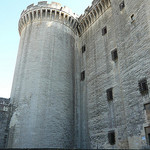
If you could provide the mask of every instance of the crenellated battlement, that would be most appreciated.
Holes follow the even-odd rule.
[[[45,20],[58,21],[63,24],[64,24],[70,28],[76,33],[77,31],[78,20],[78,16],[74,13],[72,13],[71,9],[65,6],[63,8],[60,3],[53,2],[50,4],[47,3],[47,1],[41,1],[40,3],[39,1],[37,5],[32,4],[27,7],[27,9],[22,11],[18,26],[20,35],[22,30],[26,25],[31,23],[35,21]]]
[[[78,31],[80,35],[83,35],[81,34],[85,32],[83,31],[86,31],[88,27],[89,27],[104,13],[111,5],[111,4],[110,0],[93,0],[91,7],[87,7],[85,10],[84,14],[79,17],[79,22]]]
[[[70,8],[66,7],[67,6],[62,7],[60,3],[54,2],[53,2],[50,4],[46,1],[37,2],[39,3],[36,5],[32,4],[27,7],[26,10],[23,10],[19,21],[19,33],[21,34],[22,29],[28,24],[33,22],[33,21],[48,20],[54,21],[58,21],[63,24],[64,24],[70,28],[76,33],[78,32],[80,36],[85,31],[111,6],[111,4],[110,0],[93,0],[92,5],[87,7],[85,10],[84,14],[79,17],[79,16],[72,12]]]

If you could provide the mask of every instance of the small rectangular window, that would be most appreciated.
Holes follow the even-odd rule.
[[[142,95],[148,94],[148,88],[147,79],[145,78],[139,81],[139,90]]]
[[[86,45],[82,46],[82,52],[83,54],[86,50],[86,46],[84,46]]]
[[[107,27],[105,26],[102,30],[102,35],[104,36],[107,32]]]
[[[122,11],[124,9],[125,5],[124,1],[122,1],[119,6],[120,7],[120,11]]]
[[[108,140],[110,144],[111,145],[115,145],[116,141],[115,140],[115,132],[114,131],[110,131],[108,134]]]
[[[85,77],[85,71],[81,72],[81,81],[84,81]]]
[[[113,88],[111,88],[106,91],[107,95],[107,100],[109,101],[113,100]]]
[[[117,49],[115,49],[111,52],[112,58],[113,61],[117,61],[118,59],[118,54]]]

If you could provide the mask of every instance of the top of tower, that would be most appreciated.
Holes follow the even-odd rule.
[[[36,5],[32,4],[27,7],[25,11],[24,9],[21,14],[21,16],[19,22],[19,33],[21,34],[22,29],[27,25],[33,22],[35,22],[43,20],[52,21],[56,21],[67,26],[71,29],[76,33],[77,33],[77,28],[76,28],[78,24],[78,15],[77,15],[71,11],[71,9],[65,6],[63,8],[60,3],[54,2],[53,1],[50,5],[47,1],[41,1]]]
[[[65,6],[61,7],[63,6],[59,3],[55,2],[51,2],[51,4],[50,4],[46,1],[41,1],[37,3],[39,4],[35,5],[34,3],[28,6],[27,6],[26,10],[23,10],[21,14],[21,16],[25,13],[34,9],[41,8],[47,8],[56,9],[67,13],[75,18],[78,18],[78,15],[72,12],[72,11],[69,7]]]

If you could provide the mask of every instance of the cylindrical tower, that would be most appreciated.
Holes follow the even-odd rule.
[[[75,40],[77,31],[76,28],[78,24],[76,15],[72,13],[70,9],[66,7],[61,7],[60,3],[53,3],[49,4],[44,1],[38,3],[38,5],[29,5],[26,10],[22,12],[19,24],[19,32],[21,37],[20,42],[14,78],[11,95],[12,115],[10,123],[10,129],[8,143],[8,147],[13,148],[72,148],[73,146],[74,131],[73,122],[74,119],[73,114],[73,102],[74,58]]]

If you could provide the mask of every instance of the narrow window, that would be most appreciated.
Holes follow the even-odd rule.
[[[106,91],[107,95],[107,100],[109,101],[113,100],[113,88],[111,88]]]
[[[83,54],[86,50],[86,46],[84,46],[86,45],[82,46],[82,52]]]
[[[147,79],[145,78],[139,81],[139,90],[142,95],[148,94],[148,88]]]
[[[119,6],[120,7],[120,11],[122,11],[124,9],[125,5],[124,1],[122,1]]]
[[[146,105],[145,103],[144,108],[146,112],[147,120],[150,120],[150,103],[147,104]]]
[[[112,58],[113,61],[117,61],[118,59],[118,57],[117,48],[115,49],[111,52]]]
[[[81,72],[81,81],[84,81],[85,77],[85,71]]]
[[[107,32],[107,27],[105,26],[102,30],[102,35],[104,36]]]
[[[114,145],[116,141],[115,140],[115,132],[114,131],[110,131],[108,134],[108,140],[110,144],[110,145]]]

